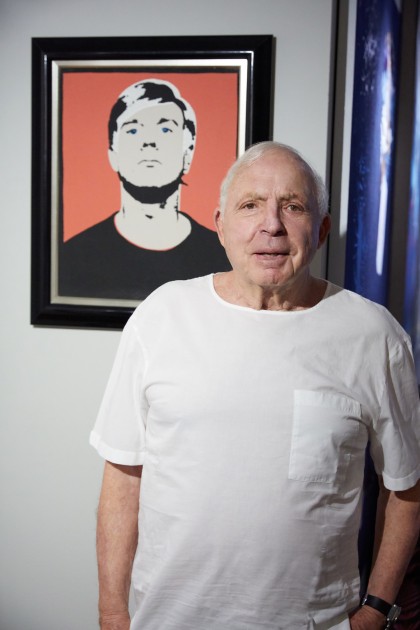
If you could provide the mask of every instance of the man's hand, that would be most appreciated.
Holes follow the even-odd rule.
[[[130,630],[130,618],[128,613],[110,613],[108,614],[102,614],[100,618],[100,630]]]
[[[368,606],[363,606],[349,615],[351,630],[384,630],[386,620],[383,614]]]

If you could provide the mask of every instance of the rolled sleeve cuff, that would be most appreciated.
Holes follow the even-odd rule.
[[[411,473],[405,477],[401,478],[393,478],[389,476],[384,472],[382,474],[383,482],[385,486],[388,490],[395,491],[403,491],[408,489],[414,486],[420,478],[420,466]]]
[[[90,435],[89,442],[92,447],[95,448],[99,455],[108,461],[116,464],[127,465],[141,465],[144,463],[145,453],[144,451],[137,452],[133,451],[125,451],[114,448],[105,443],[98,434],[92,431]]]

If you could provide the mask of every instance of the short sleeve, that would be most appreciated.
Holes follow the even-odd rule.
[[[90,443],[103,458],[114,463],[125,465],[138,465],[143,463],[145,451],[145,434],[147,405],[144,399],[142,386],[146,364],[145,353],[131,317],[124,329],[109,379],[94,427],[90,435]]]
[[[385,487],[394,491],[404,490],[413,486],[420,477],[420,417],[419,398],[412,353],[410,343],[406,340],[397,346],[389,360],[381,405],[380,413],[371,436],[371,452],[377,474],[382,475]]]

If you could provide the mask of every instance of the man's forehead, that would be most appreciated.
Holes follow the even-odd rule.
[[[131,121],[147,118],[157,119],[158,120],[161,118],[172,119],[182,126],[184,122],[183,112],[177,104],[172,102],[165,102],[163,103],[159,101],[146,99],[142,99],[129,106],[118,118],[117,123],[118,131],[125,124]],[[165,116],[164,112],[168,113]]]
[[[302,163],[293,156],[284,152],[272,152],[261,157],[249,164],[243,164],[234,175],[230,184],[228,193],[233,192],[243,194],[247,191],[252,194],[262,197],[270,190],[278,184],[282,191],[282,196],[289,197],[296,195],[309,194],[312,189],[312,179]]]

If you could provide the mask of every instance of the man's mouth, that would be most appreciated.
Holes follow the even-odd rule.
[[[270,258],[270,257],[274,258],[276,257],[289,255],[286,251],[259,251],[254,254],[260,257],[266,257]]]
[[[160,164],[162,163],[158,160],[154,159],[143,159],[138,162],[139,166],[141,164],[147,166],[145,167],[150,167],[155,165],[156,164]]]

